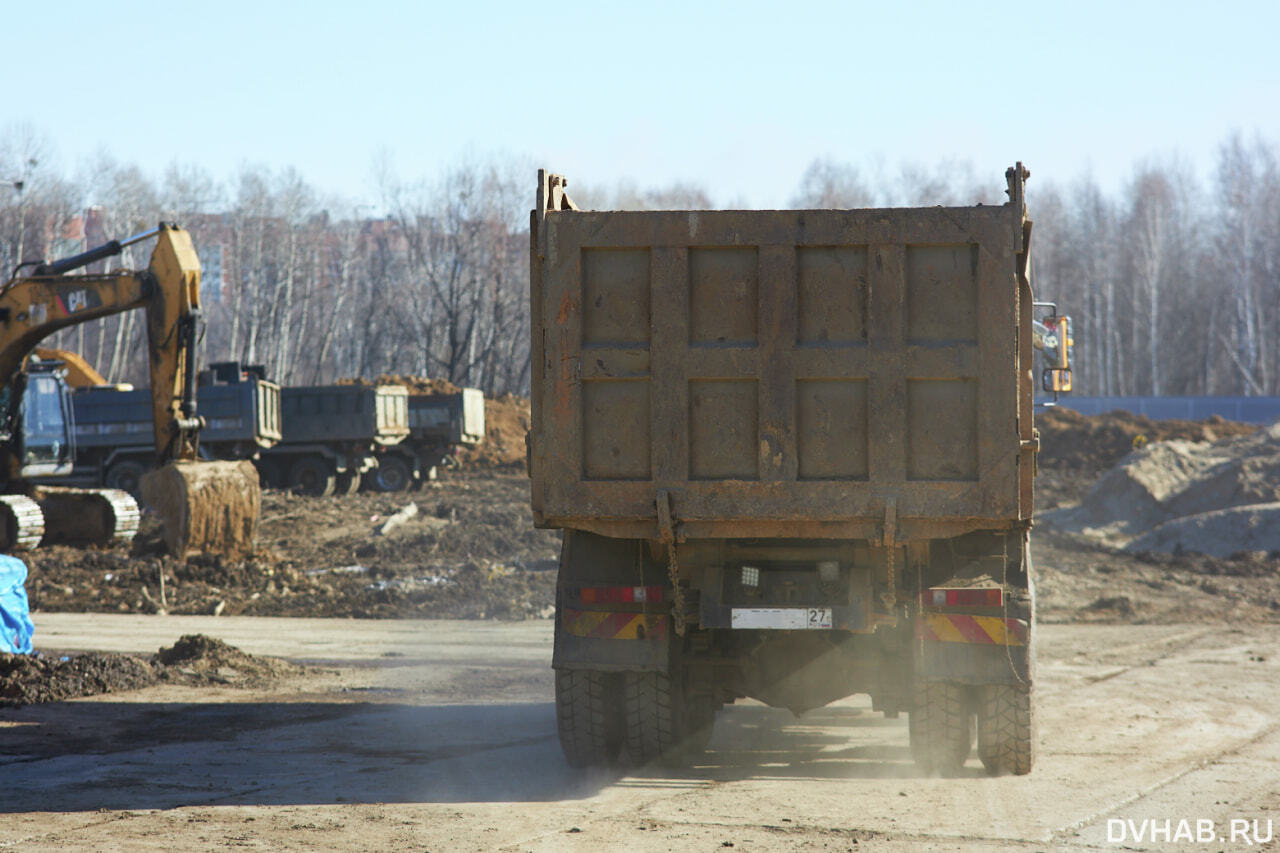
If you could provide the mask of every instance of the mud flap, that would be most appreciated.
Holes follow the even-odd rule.
[[[608,671],[647,670],[665,672],[669,671],[670,651],[670,618],[665,614],[576,609],[559,606],[556,615],[553,663],[554,668],[583,668]]]
[[[916,619],[916,636],[914,668],[917,680],[983,684],[1023,683],[1031,678],[1030,629],[1026,619],[978,616],[955,613],[919,613]]]

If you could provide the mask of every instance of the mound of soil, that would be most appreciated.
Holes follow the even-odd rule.
[[[1238,551],[1280,551],[1280,423],[1252,434],[1205,444],[1182,440],[1155,443],[1132,453],[1095,483],[1078,507],[1061,509],[1047,514],[1044,519],[1056,527],[1089,535],[1132,550],[1193,551],[1225,558]]]
[[[527,456],[526,438],[531,422],[530,399],[509,394],[498,398],[486,398],[485,405],[486,440],[477,447],[460,451],[457,455],[460,462],[469,467],[506,467],[524,471]]]
[[[1038,459],[1039,467],[1060,470],[1068,469],[1096,473],[1107,471],[1130,453],[1151,443],[1172,440],[1196,442],[1212,442],[1229,437],[1249,435],[1258,430],[1257,425],[1232,422],[1215,416],[1204,421],[1156,420],[1118,410],[1104,415],[1086,416],[1065,407],[1054,407],[1036,413],[1035,424],[1041,434],[1041,449]]]
[[[272,682],[282,676],[301,672],[302,668],[279,659],[250,655],[218,639],[201,634],[183,635],[172,647],[159,649],[154,660],[165,668],[162,676],[167,680],[182,680],[188,683],[231,684],[249,686]]]
[[[456,393],[462,389],[458,386],[446,379],[436,379],[414,375],[400,374],[383,374],[374,379],[354,378],[345,378],[337,380],[336,384],[343,385],[381,386],[388,385],[400,385],[406,387],[411,394],[447,394]]]
[[[131,655],[93,653],[63,658],[23,655],[0,654],[0,705],[11,707],[37,703],[60,701],[71,698],[146,687],[159,681],[158,669],[147,660]]]
[[[64,657],[0,654],[0,706],[12,707],[143,688],[161,681],[192,685],[226,685],[242,687],[262,686],[284,676],[302,672],[303,668],[281,660],[250,655],[217,639],[202,635],[185,635],[172,647],[161,649],[152,657],[109,653],[91,653]]]

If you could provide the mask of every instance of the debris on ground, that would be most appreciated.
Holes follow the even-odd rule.
[[[27,554],[29,573],[26,586],[32,612],[57,611],[329,617],[522,619],[541,617],[554,602],[555,571],[560,545],[559,531],[535,530],[529,506],[527,478],[520,474],[486,471],[446,472],[411,498],[419,512],[379,535],[379,530],[409,503],[406,493],[366,493],[318,498],[264,490],[256,552],[245,560],[229,560],[217,555],[194,555],[182,562],[168,557],[156,520],[146,516],[134,544],[97,548],[48,547]]]
[[[287,676],[303,673],[304,668],[279,659],[250,655],[217,639],[202,635],[185,635],[171,647],[160,649],[154,656],[108,653],[92,653],[63,656],[0,654],[0,706],[14,707],[142,688],[161,682],[201,686],[259,687]]]

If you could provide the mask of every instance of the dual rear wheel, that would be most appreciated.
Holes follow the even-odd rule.
[[[717,709],[709,697],[689,694],[679,675],[652,671],[614,673],[580,669],[560,669],[556,671],[556,700],[558,728],[562,749],[569,764],[576,767],[625,765],[639,766],[655,762],[671,766],[687,765],[706,749]]]
[[[976,732],[979,758],[989,774],[1025,775],[1032,770],[1034,738],[1030,683],[971,685],[937,681],[929,681],[916,684],[913,709],[908,720],[912,758],[923,772],[950,776],[959,773],[972,749]]]

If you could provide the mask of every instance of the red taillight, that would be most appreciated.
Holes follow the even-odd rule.
[[[578,592],[579,600],[585,604],[620,603],[647,603],[661,602],[663,588],[659,586],[610,586],[608,587],[587,587],[579,588]]]
[[[922,607],[1000,607],[1003,603],[1002,589],[998,588],[932,588],[923,591],[920,597]]]

